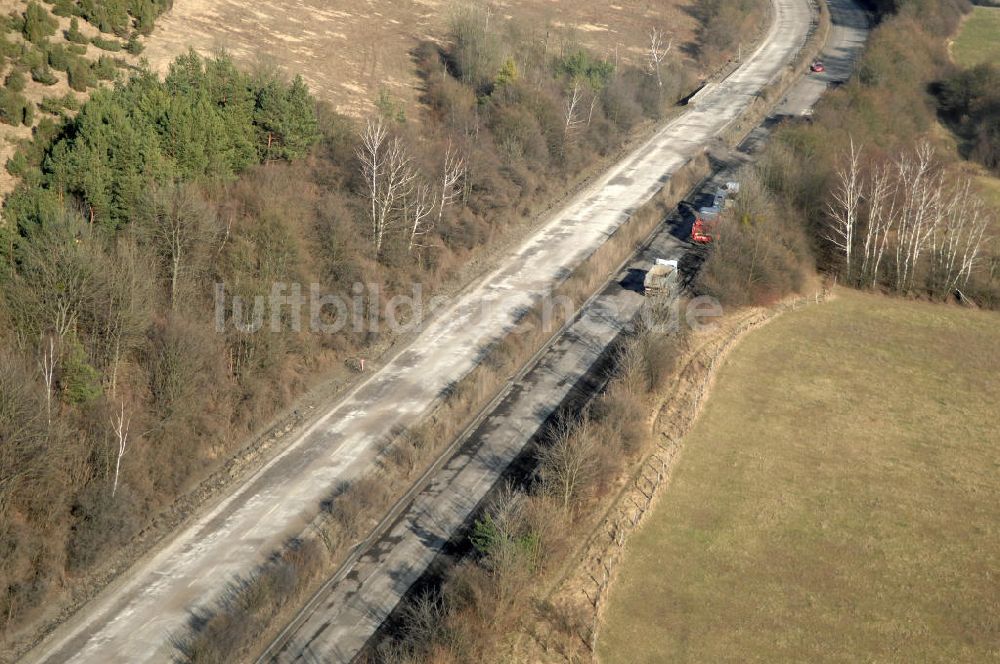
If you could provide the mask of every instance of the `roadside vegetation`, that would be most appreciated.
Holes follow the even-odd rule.
[[[995,414],[1000,407],[998,314],[840,290],[828,303],[788,313],[741,341],[717,376],[710,400],[685,442],[684,456],[650,516],[627,543],[599,633],[598,652],[601,662],[878,660],[933,661],[987,661],[996,655],[1000,585],[992,571],[999,543],[1000,489],[993,478],[1000,456],[995,434]]]
[[[725,212],[720,230],[712,244],[704,253],[704,260],[695,276],[693,288],[699,294],[712,295],[728,308],[772,303],[791,293],[798,293],[816,270],[807,231],[802,224],[787,222],[799,213],[794,206],[768,186],[770,167],[766,164],[757,163],[743,168],[736,176],[741,184],[740,194]]]
[[[525,655],[522,640],[545,622],[568,636],[569,649],[561,654],[569,658],[587,657],[587,645],[575,635],[587,632],[587,617],[546,604],[543,592],[579,549],[581,528],[593,527],[592,519],[619,486],[620,475],[646,453],[651,442],[646,411],[651,398],[670,376],[687,343],[685,334],[662,329],[640,328],[617,348],[610,385],[582,413],[570,412],[554,416],[536,443],[534,473],[522,483],[507,485],[495,492],[469,534],[470,556],[448,571],[442,583],[405,602],[393,630],[366,655],[368,661],[392,664],[407,662],[488,662],[533,661],[534,655]]]

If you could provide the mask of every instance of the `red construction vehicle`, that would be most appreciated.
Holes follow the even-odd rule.
[[[712,242],[717,238],[718,222],[719,220],[718,213],[710,214],[705,212],[710,209],[704,208],[698,211],[692,227],[691,238],[692,242],[700,244],[708,244]]]
[[[728,182],[714,193],[713,205],[697,209],[691,233],[691,241],[700,244],[709,244],[718,238],[718,232],[721,214],[728,199],[737,195],[739,191],[739,182]]]

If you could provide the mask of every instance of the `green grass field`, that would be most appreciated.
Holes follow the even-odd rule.
[[[629,540],[598,638],[601,662],[955,662],[1000,662],[1000,314],[891,299],[841,290],[833,302],[787,314],[743,340],[723,367],[706,408],[686,442],[674,478],[643,527]]]
[[[973,8],[973,13],[968,17],[960,33],[953,46],[953,54],[955,59],[959,64],[967,67],[986,62],[1000,63],[1000,7],[980,7]]]

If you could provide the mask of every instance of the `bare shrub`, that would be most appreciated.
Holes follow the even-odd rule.
[[[140,528],[144,514],[138,498],[128,485],[120,486],[113,498],[110,486],[96,482],[91,484],[79,494],[71,509],[72,526],[67,544],[67,565],[72,572],[85,569],[110,552],[123,546]]]
[[[588,419],[585,415],[577,425],[564,417],[555,424],[550,433],[550,441],[541,448],[538,454],[540,483],[542,492],[555,498],[564,514],[570,515],[577,502],[583,499],[592,482],[597,461],[595,452],[597,443],[594,430]]]

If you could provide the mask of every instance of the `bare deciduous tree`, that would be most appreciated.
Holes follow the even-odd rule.
[[[466,160],[454,150],[451,142],[449,141],[443,164],[440,194],[438,201],[438,224],[442,219],[445,208],[454,204],[462,196],[462,184],[465,180],[466,170]]]
[[[440,590],[431,590],[421,594],[406,605],[403,611],[403,628],[409,642],[416,644],[432,644],[441,640],[447,634],[444,622],[447,613],[444,595]]]
[[[420,182],[410,194],[406,197],[404,205],[404,214],[410,229],[408,251],[412,252],[414,248],[422,247],[422,237],[428,233],[431,229],[428,219],[433,211],[434,205],[431,194],[430,187]]]
[[[150,312],[152,297],[148,280],[146,262],[147,258],[129,235],[118,239],[113,258],[101,277],[102,287],[92,306],[92,316],[97,334],[97,351],[108,382],[110,396],[115,397],[121,358],[140,343]],[[199,241],[208,238],[207,228],[195,233]]]
[[[113,499],[116,493],[120,475],[121,461],[128,448],[128,433],[130,418],[126,416],[124,400],[122,401],[120,410],[112,419],[112,427],[117,438],[117,445],[118,443],[112,494]]]
[[[15,277],[0,290],[0,298],[6,301],[10,315],[18,329],[29,334],[23,341],[37,338],[41,334],[52,332],[62,339],[76,328],[82,312],[91,297],[96,276],[100,269],[95,265],[91,228],[78,215],[68,212],[62,218],[32,230],[27,241],[20,244],[19,268]]]
[[[932,239],[932,277],[935,285],[944,295],[967,283],[977,262],[989,223],[983,202],[971,193],[971,180],[967,179],[955,186],[944,209],[939,230]]]
[[[411,166],[411,160],[400,138],[389,136],[389,132],[381,118],[369,120],[362,134],[362,143],[357,152],[366,184],[373,245],[376,257],[381,254],[385,240],[398,220],[400,204],[406,198],[416,176]]]
[[[662,64],[668,54],[672,48],[673,41],[672,37],[664,42],[666,36],[664,32],[657,28],[652,28],[649,34],[650,42],[648,54],[648,62],[651,73],[655,74],[659,88],[662,88],[663,84],[662,77]]]
[[[49,334],[47,347],[43,336],[39,362],[39,366],[41,370],[43,382],[45,386],[46,412],[47,430],[51,433],[52,425],[52,404],[54,393],[54,375],[56,363],[55,342],[54,337]]]
[[[430,186],[420,183],[416,188],[405,190],[404,213],[410,232],[408,251],[412,252],[415,248],[422,247],[422,237],[428,234],[436,225],[440,225],[446,208],[454,204],[461,196],[461,184],[465,176],[465,160],[455,150],[450,140],[444,157],[438,191],[432,195]],[[437,206],[437,214],[435,218],[430,217]]]
[[[177,309],[182,279],[192,270],[191,255],[196,251],[204,249],[212,238],[212,218],[215,214],[192,185],[180,184],[163,188],[153,192],[152,217],[144,226],[155,247],[167,264],[169,298],[172,311]]]
[[[832,195],[832,201],[828,206],[829,221],[826,238],[845,258],[845,276],[850,280],[852,276],[852,255],[859,218],[859,211],[863,193],[860,160],[862,152],[851,137],[850,144],[850,151],[844,164],[837,171],[838,185]]]
[[[935,174],[933,166],[934,151],[928,142],[917,147],[914,155],[903,155],[897,163],[897,178],[901,193],[896,242],[896,288],[900,291],[907,291],[911,288],[917,264],[929,239],[935,230],[935,222],[940,213],[939,208],[943,185],[942,173]]]
[[[584,418],[578,427],[568,420],[563,420],[556,424],[553,433],[552,442],[540,451],[539,456],[542,486],[545,491],[559,500],[564,512],[569,512],[573,502],[581,493],[593,477],[596,466],[596,444],[590,428],[589,419]]]
[[[536,563],[535,557],[538,553],[531,535],[527,530],[527,518],[525,512],[525,496],[508,484],[492,501],[483,518],[477,525],[474,542],[479,550],[485,554],[484,565],[493,578],[498,610],[502,613],[510,602],[517,596],[522,583]]]
[[[358,149],[356,154],[361,164],[363,174],[368,190],[369,214],[373,235],[373,241],[378,242],[381,211],[379,193],[383,187],[382,181],[387,167],[387,154],[388,130],[380,118],[368,120],[362,135],[362,144]]]
[[[564,139],[569,140],[571,136],[583,123],[579,116],[580,106],[583,95],[582,87],[579,80],[575,80],[571,93],[566,102],[566,108],[564,128]]]
[[[890,169],[885,164],[875,168],[865,195],[868,202],[867,221],[864,231],[863,253],[861,273],[861,278],[865,284],[876,285],[880,268],[890,235],[894,229],[896,217],[896,189],[893,185]]]
[[[849,209],[855,178],[850,173],[854,161],[854,151],[848,166],[840,172],[841,183],[830,206],[836,233],[832,240],[839,248],[844,245],[851,215],[856,216],[857,250],[862,253],[858,279],[867,286],[875,287],[882,277],[882,266],[887,254],[895,258],[892,286],[899,291],[911,291],[920,275],[932,292],[945,296],[967,283],[979,258],[989,224],[982,202],[973,195],[971,182],[968,178],[956,180],[936,164],[934,149],[925,142],[911,152],[902,153],[893,163],[875,166],[870,177],[861,186],[862,198],[866,200],[865,216]]]
[[[60,455],[49,454],[51,432],[47,431],[42,420],[42,405],[38,399],[27,367],[6,348],[0,348],[0,523],[5,518],[11,506],[17,499],[20,490],[41,478],[52,463],[57,462]]]

